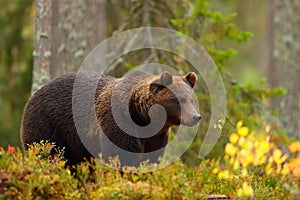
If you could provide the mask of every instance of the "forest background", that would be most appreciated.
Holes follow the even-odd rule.
[[[159,26],[174,29],[184,33],[201,43],[212,57],[222,74],[225,83],[227,96],[227,109],[225,126],[217,146],[212,153],[213,156],[222,154],[224,146],[228,141],[228,134],[237,127],[233,126],[240,120],[244,121],[246,125],[253,129],[267,125],[271,127],[275,139],[280,143],[287,143],[292,139],[299,138],[299,48],[299,5],[293,1],[260,1],[256,0],[246,1],[232,0],[224,1],[220,0],[212,1],[205,0],[183,1],[128,1],[107,0],[97,4],[98,8],[101,12],[101,21],[97,24],[102,26],[98,42],[109,37],[117,31],[125,30],[142,26]],[[33,0],[5,0],[0,3],[1,10],[0,18],[0,146],[7,147],[8,144],[21,147],[20,142],[19,132],[23,110],[26,102],[31,95],[32,84],[36,81],[33,77],[34,71],[34,43],[36,7]],[[187,156],[193,164],[203,137],[200,130],[198,136]],[[199,104],[202,112],[209,112],[209,97],[204,88],[202,93],[196,95],[205,100]],[[50,77],[46,78],[47,81],[70,69],[66,66],[58,66],[51,69]],[[139,8],[142,17],[148,16],[148,20],[132,20]],[[66,1],[64,6],[70,6],[70,12],[79,5]],[[129,68],[136,63],[129,61],[118,64]],[[124,72],[116,68],[112,74],[118,76]],[[158,12],[147,13],[146,7],[153,8]],[[79,55],[76,59],[77,65],[83,61]],[[74,58],[64,63],[74,64]],[[204,132],[206,125],[207,117],[203,122]],[[90,6],[93,1],[87,1],[86,7]]]

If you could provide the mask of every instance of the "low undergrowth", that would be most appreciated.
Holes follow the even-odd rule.
[[[61,152],[54,156],[50,156],[50,152],[53,147],[51,143],[42,143],[33,145],[25,155],[19,149],[9,146],[7,150],[0,148],[0,199],[129,199],[207,199],[210,194],[221,194],[234,199],[297,199],[300,195],[300,159],[299,155],[300,149],[300,142],[294,142],[287,146],[285,150],[277,147],[271,140],[271,136],[265,131],[251,131],[239,121],[236,133],[232,133],[229,138],[229,142],[225,148],[225,157],[212,160],[203,160],[199,166],[192,168],[186,166],[179,160],[165,168],[148,173],[138,173],[143,168],[152,167],[144,163],[139,169],[127,168],[132,172],[121,173],[113,168],[103,164],[98,160],[82,163],[75,168],[65,167],[65,161],[61,159]],[[112,159],[111,165],[116,166],[118,162]]]

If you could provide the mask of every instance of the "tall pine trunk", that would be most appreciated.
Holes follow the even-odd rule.
[[[273,102],[273,107],[279,107],[279,117],[282,123],[282,127],[286,130],[288,136],[299,139],[299,88],[299,75],[300,77],[299,68],[300,63],[299,59],[300,18],[300,1],[296,0],[269,0],[270,9],[270,53],[269,76],[270,84],[272,87],[283,86],[287,92],[286,96]]]
[[[50,80],[60,75],[71,71],[75,71],[79,68],[82,61],[91,50],[104,39],[105,29],[105,0],[50,0],[36,0],[36,19],[35,23],[36,29],[35,40],[34,63],[33,79],[32,94]]]

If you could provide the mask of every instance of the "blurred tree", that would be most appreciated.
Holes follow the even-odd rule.
[[[0,1],[1,12],[0,13],[0,94],[0,146],[7,146],[8,143],[12,145],[19,145],[20,143],[19,134],[20,122],[23,109],[29,95],[31,84],[33,39],[32,41],[33,31],[32,22],[34,14],[33,0],[17,0],[11,1],[5,0],[7,1]]]
[[[79,68],[82,61],[91,50],[104,39],[105,29],[105,0],[82,0],[78,1],[68,0],[52,0],[36,0],[36,23],[35,46],[35,51],[34,55],[35,60],[34,67],[32,92],[34,92],[51,79],[64,73],[77,70]]]
[[[35,24],[35,32],[36,30],[35,36],[34,47],[35,49],[33,54],[34,56],[33,82],[32,87],[32,93],[39,89],[39,88],[50,80],[50,74],[51,52],[51,33],[53,13],[53,1],[44,0],[40,0],[35,2],[36,7]]]
[[[285,96],[278,100],[273,100],[272,103],[274,108],[279,107],[279,117],[282,123],[282,128],[286,130],[288,136],[300,139],[299,122],[299,94],[300,90],[299,75],[300,61],[299,63],[300,47],[299,43],[300,35],[300,1],[294,0],[288,0],[284,1],[280,0],[269,0],[270,12],[270,46],[269,75],[270,85],[273,87],[281,86],[285,88],[287,92]]]

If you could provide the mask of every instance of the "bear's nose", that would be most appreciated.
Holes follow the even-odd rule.
[[[193,116],[193,120],[196,122],[200,121],[201,117],[201,115],[199,114],[197,114]]]

